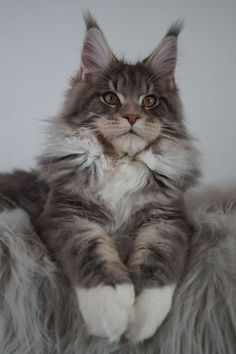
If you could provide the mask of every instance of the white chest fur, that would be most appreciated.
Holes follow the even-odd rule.
[[[104,170],[98,174],[103,177],[98,186],[98,194],[99,198],[111,211],[114,217],[114,223],[111,227],[110,231],[114,231],[126,223],[133,208],[134,201],[137,197],[138,192],[142,190],[146,184],[149,173],[148,169],[145,164],[137,161],[133,161],[128,158],[122,158],[122,159],[114,162],[109,160],[106,165],[97,163],[97,169],[101,168]]]
[[[142,163],[125,158],[119,161],[110,164],[104,174],[104,177],[100,184],[99,190],[99,194],[101,198],[113,208],[117,207],[121,200],[128,197],[142,189],[146,183],[148,175],[148,170],[146,166]]]
[[[124,157],[117,160],[108,157],[104,152],[102,146],[92,132],[86,129],[80,129],[79,133],[67,140],[57,139],[50,145],[47,152],[51,156],[56,151],[57,156],[63,156],[69,154],[79,154],[78,158],[72,161],[73,164],[83,166],[79,168],[91,167],[93,171],[96,171],[96,179],[97,183],[94,190],[100,202],[110,209],[114,217],[115,223],[112,227],[112,230],[116,230],[127,221],[136,204],[140,204],[145,203],[147,196],[139,192],[143,190],[151,170],[164,175],[173,180],[181,179],[183,175],[194,169],[196,165],[196,152],[189,143],[183,141],[178,143],[167,140],[159,144],[160,153],[153,153],[152,149],[145,150],[136,155],[135,158]]]

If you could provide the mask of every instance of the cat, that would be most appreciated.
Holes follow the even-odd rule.
[[[199,174],[197,155],[183,121],[179,96],[174,77],[176,50],[170,43],[177,40],[181,27],[173,24],[157,50],[141,63],[131,66],[112,57],[112,64],[103,68],[104,56],[110,49],[94,19],[87,14],[87,37],[95,33],[96,39],[85,51],[93,65],[87,68],[84,54],[80,71],[73,81],[62,113],[53,121],[49,130],[48,148],[40,160],[40,181],[38,169],[0,174],[0,283],[1,287],[0,306],[0,353],[125,354],[210,354],[235,353],[236,316],[235,295],[236,187],[227,188],[223,183],[212,190],[208,187],[202,190],[198,187],[193,194],[184,192],[189,186],[194,184]],[[105,98],[101,92],[97,98],[113,103],[117,119],[106,110],[110,106],[97,105],[94,121],[89,122],[89,110],[95,103],[95,96],[90,98],[92,87],[98,94],[98,84],[109,75],[116,75],[117,80],[128,78],[128,83],[120,84],[118,92],[105,91],[110,94]],[[139,112],[129,112],[128,117],[121,117],[122,97],[133,106],[139,91],[149,87],[149,80],[155,84],[154,90],[144,102],[140,99]],[[106,135],[124,127],[125,118],[145,142],[126,134],[120,142]],[[105,130],[105,120],[99,119],[103,126],[97,127],[100,106],[100,115],[111,117],[108,124],[115,124],[112,129]],[[79,248],[72,246],[74,232],[83,228]],[[159,136],[142,149],[150,131]],[[84,224],[75,224],[71,234],[66,233],[79,218],[85,219]],[[95,238],[98,229],[107,231],[107,235]],[[93,233],[85,230],[89,222],[94,224]],[[156,67],[173,69],[156,74]],[[171,305],[171,291],[178,284]],[[158,53],[159,67],[154,59],[154,53]],[[159,104],[149,109],[144,104]],[[157,78],[145,77],[146,71]],[[48,245],[40,239],[37,228]],[[46,209],[39,224],[37,219]],[[139,230],[144,232],[141,242]],[[185,220],[185,209],[190,224]],[[185,207],[181,204],[184,195]],[[56,195],[58,203],[53,205]],[[117,277],[123,274],[127,279]],[[64,232],[66,240],[61,239]],[[100,44],[104,45],[99,53]]]
[[[169,313],[174,292],[183,274],[192,230],[187,220],[183,202],[183,195],[187,188],[194,185],[200,175],[197,149],[193,145],[193,141],[185,126],[181,100],[175,80],[175,71],[177,56],[177,39],[183,25],[178,22],[172,25],[155,50],[142,61],[131,64],[117,58],[113,53],[102,31],[94,18],[88,12],[85,16],[86,33],[81,56],[80,70],[73,79],[61,113],[49,123],[47,146],[39,161],[39,172],[41,180],[47,183],[49,190],[46,205],[37,225],[40,234],[55,259],[62,267],[76,292],[79,308],[89,333],[96,336],[105,337],[111,342],[116,342],[125,336],[131,343],[138,343],[153,335]]]

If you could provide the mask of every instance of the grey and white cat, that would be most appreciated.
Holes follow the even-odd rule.
[[[111,341],[118,341],[123,334],[134,344],[152,336],[170,311],[174,291],[184,271],[191,229],[187,221],[183,204],[183,192],[193,184],[199,175],[197,153],[192,144],[192,140],[185,127],[180,97],[174,78],[177,53],[177,39],[182,26],[178,23],[171,26],[157,48],[143,61],[131,65],[116,58],[109,46],[102,31],[92,16],[88,13],[85,17],[87,30],[82,51],[80,71],[73,79],[62,112],[51,123],[46,151],[40,159],[40,177],[47,182],[50,190],[45,208],[38,224],[41,236],[58,262],[62,266],[76,291],[79,307],[90,334],[107,338]]]

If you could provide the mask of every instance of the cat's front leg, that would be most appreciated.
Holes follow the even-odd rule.
[[[101,337],[107,337],[110,342],[117,342],[127,329],[133,307],[135,295],[133,284],[131,283],[127,269],[121,261],[111,239],[101,227],[85,221],[86,228],[83,227],[78,230],[80,234],[80,250],[77,259],[78,279],[75,285],[75,290],[78,298],[79,308],[87,327],[88,333]]]
[[[86,325],[88,332],[93,335],[107,338],[111,341],[118,341],[121,335],[126,331],[134,301],[134,288],[127,269],[120,259],[112,240],[106,232],[100,225],[86,219],[71,215],[64,215],[59,218],[45,217],[42,221],[46,227],[46,231],[44,235],[45,240],[57,259],[62,265],[66,272],[75,290],[77,296],[79,308]]]
[[[173,296],[176,286],[182,274],[186,258],[187,242],[187,224],[186,228],[178,222],[164,220],[157,223],[143,226],[137,232],[132,253],[129,260],[129,264],[132,274],[132,278],[136,288],[137,295],[132,316],[126,336],[134,343],[142,341],[152,336],[167,316],[171,308]]]

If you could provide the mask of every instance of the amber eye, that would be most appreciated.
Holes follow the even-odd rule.
[[[151,108],[155,106],[157,102],[157,100],[155,96],[151,95],[148,95],[144,97],[142,101],[142,105],[146,108]]]
[[[114,106],[119,102],[119,97],[118,99],[117,95],[112,92],[109,92],[105,93],[102,97],[103,101],[108,104]]]

